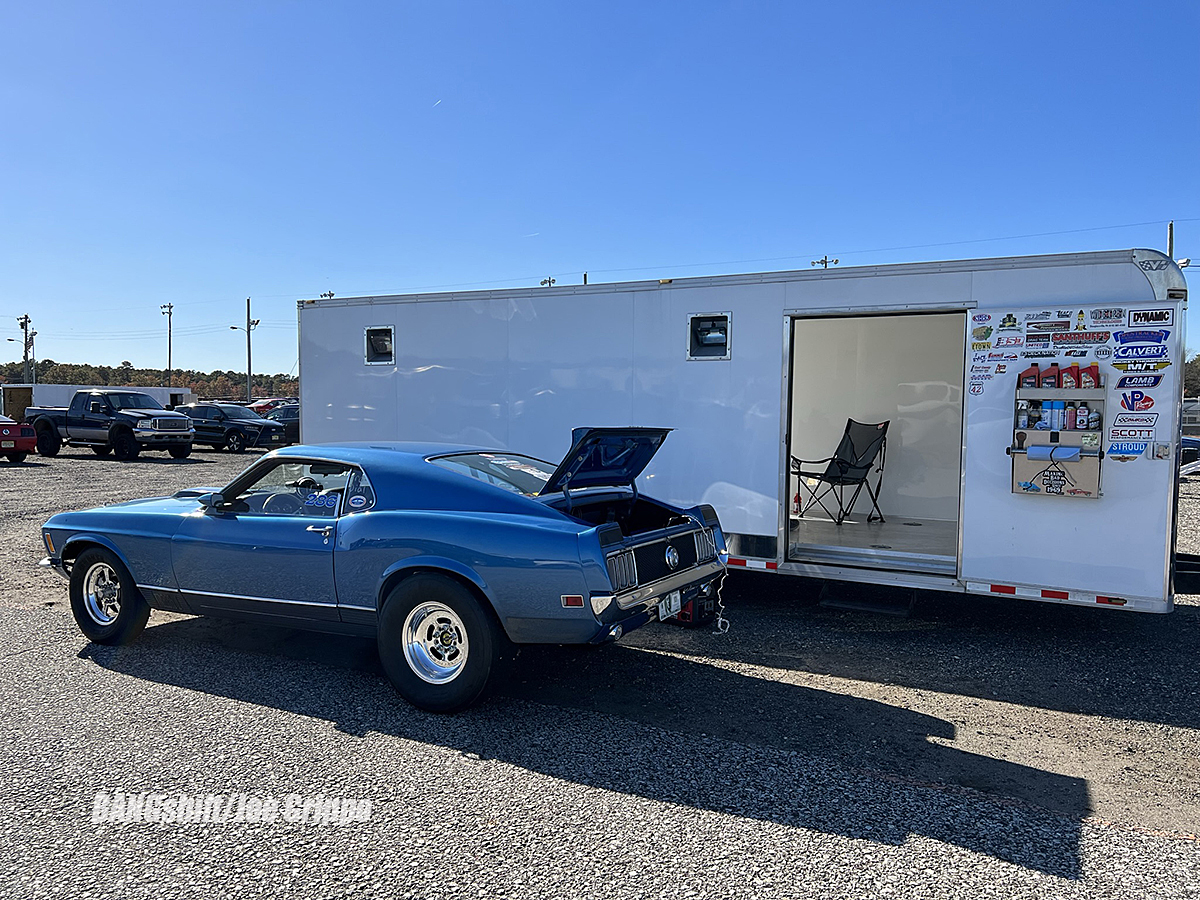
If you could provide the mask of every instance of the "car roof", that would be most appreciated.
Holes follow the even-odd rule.
[[[460,453],[481,452],[509,452],[469,445],[431,442],[406,442],[364,441],[315,444],[299,444],[274,450],[272,455],[281,456],[317,457],[342,462],[380,465],[386,468],[405,467],[421,462],[432,456]]]

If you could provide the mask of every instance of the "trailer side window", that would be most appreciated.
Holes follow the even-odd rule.
[[[392,326],[366,327],[365,338],[365,362],[369,365],[391,365],[395,362],[394,339],[394,331]]]
[[[690,314],[688,318],[688,360],[730,360],[731,341],[730,336],[731,313]]]

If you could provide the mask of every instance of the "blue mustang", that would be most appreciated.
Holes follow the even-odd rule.
[[[72,613],[85,637],[97,643],[125,644],[140,635],[151,608],[243,619],[333,632],[375,635],[386,673],[402,695],[417,707],[445,713],[466,707],[480,698],[497,664],[514,643],[604,643],[643,624],[712,600],[725,569],[726,543],[711,505],[680,509],[639,494],[635,481],[665,439],[669,428],[576,428],[572,448],[559,466],[505,451],[433,444],[357,443],[289,447],[266,454],[221,490],[203,489],[53,516],[42,528],[49,556],[41,562],[69,578]]]

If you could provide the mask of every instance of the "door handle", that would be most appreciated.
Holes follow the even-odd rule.
[[[330,535],[334,529],[333,525],[323,526],[310,525],[306,527],[306,531],[316,533],[322,534],[324,544],[328,544],[329,542]]]

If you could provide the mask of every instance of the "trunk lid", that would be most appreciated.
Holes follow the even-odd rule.
[[[538,495],[542,496],[572,488],[631,486],[648,464],[672,429],[643,427],[601,427],[597,428],[577,428],[572,431],[573,445]]]

